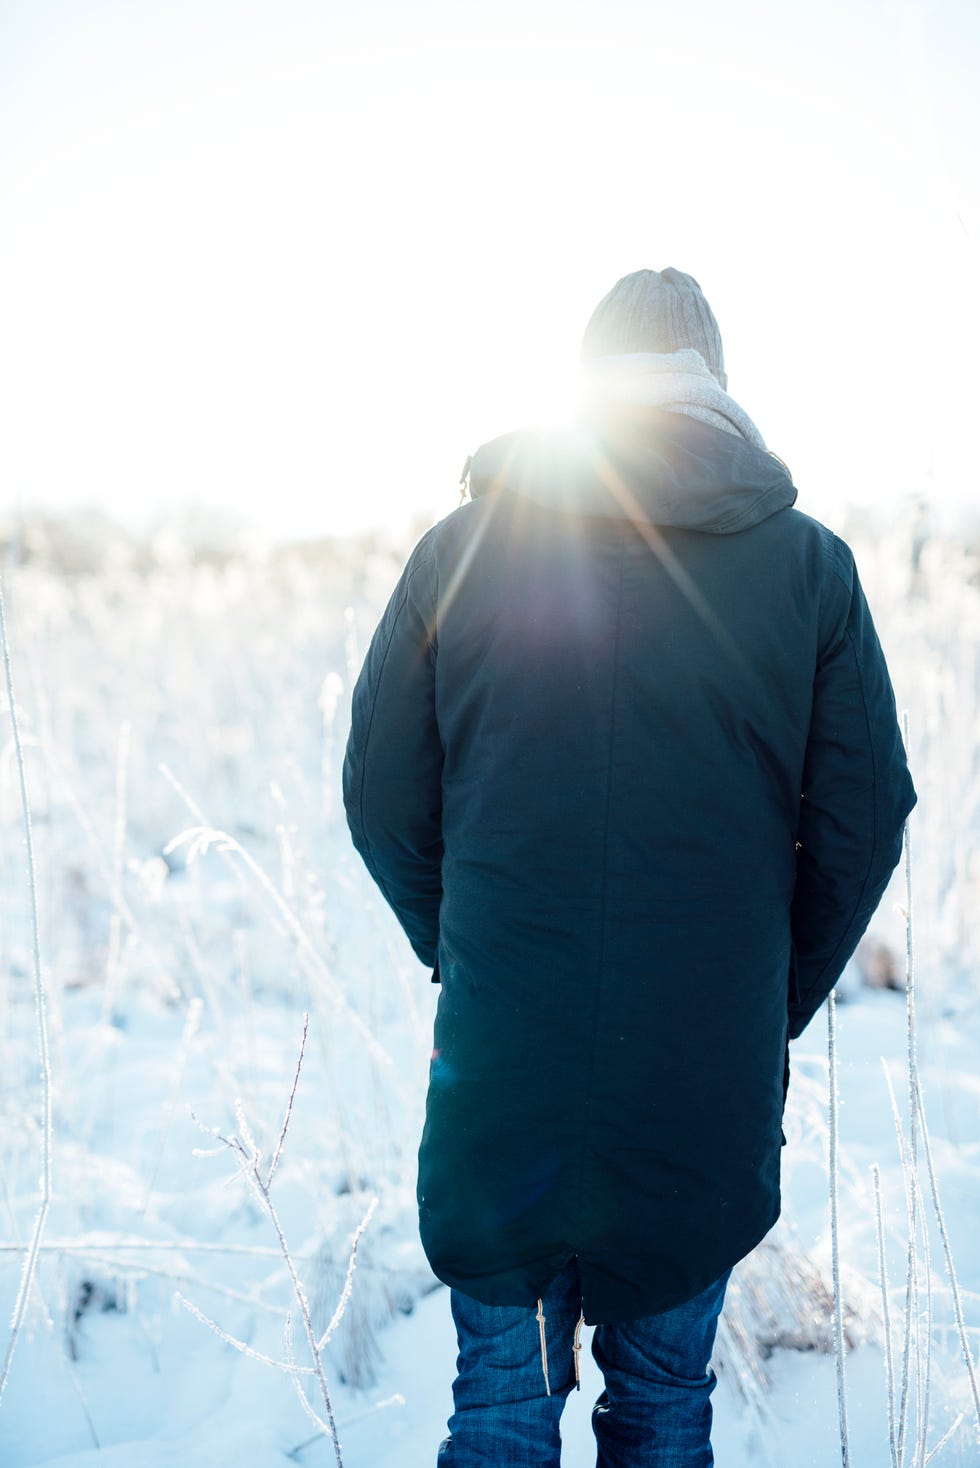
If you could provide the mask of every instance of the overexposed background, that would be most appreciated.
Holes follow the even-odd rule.
[[[909,492],[961,510],[977,498],[971,423],[980,317],[977,277],[980,9],[970,1],[751,0],[675,6],[614,0],[598,5],[548,0],[343,4],[321,0],[7,1],[0,10],[1,386],[5,408],[0,471],[13,507],[94,505],[135,520],[183,505],[248,517],[268,536],[334,533],[431,518],[452,508],[461,461],[483,439],[553,410],[567,393],[590,308],[622,273],[673,264],[698,277],[723,328],[731,389],[794,471],[804,510],[831,519],[858,502],[890,509]]]

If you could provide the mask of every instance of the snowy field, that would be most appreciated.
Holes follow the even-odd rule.
[[[15,1344],[10,1326],[44,1190],[45,1080],[39,1058],[30,898],[18,766],[6,696],[0,708],[0,1325],[9,1367],[0,1408],[1,1467],[268,1468],[336,1463],[334,1448],[299,1400],[327,1412],[291,1270],[295,1269],[315,1340],[328,1333],[346,1280],[353,1235],[378,1199],[358,1246],[350,1300],[320,1355],[347,1468],[398,1468],[433,1463],[449,1411],[455,1349],[447,1293],[429,1274],[415,1234],[414,1177],[435,994],[350,850],[338,792],[351,680],[408,548],[368,542],[277,551],[190,551],[176,533],[139,547],[118,535],[35,525],[18,548],[0,546],[12,674],[32,818],[49,1052],[50,1192],[37,1267]],[[974,1393],[961,1342],[976,1367],[980,1338],[980,563],[965,547],[899,526],[855,549],[909,727],[919,805],[912,819],[918,1065],[930,1150],[917,1117],[917,1166],[903,1162],[887,1084],[891,1079],[904,1149],[910,1141],[903,872],[897,875],[835,1006],[839,1089],[839,1242],[847,1413],[852,1468],[922,1465],[952,1427],[935,1461],[951,1466],[980,1463]],[[829,1063],[825,1009],[794,1046],[783,1165],[784,1217],[733,1277],[716,1349],[715,1446],[719,1467],[826,1468],[840,1460],[829,1174]],[[588,1413],[599,1388],[591,1362],[564,1422],[568,1468],[594,1463]],[[873,1166],[878,1167],[887,1291],[881,1288]],[[285,1140],[281,1140],[307,1017],[308,1031]],[[960,1287],[956,1304],[947,1267],[947,1243]],[[931,1159],[945,1230],[933,1203]]]

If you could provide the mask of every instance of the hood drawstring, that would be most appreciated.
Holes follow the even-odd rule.
[[[539,1328],[542,1368],[547,1396],[552,1396],[549,1375],[545,1324],[546,1320],[543,1308],[543,1299],[539,1298],[537,1302],[537,1311],[536,1318]],[[581,1333],[585,1323],[584,1308],[575,1326],[573,1340],[573,1354],[575,1389],[581,1390],[580,1358],[581,1348]]]
[[[545,1317],[543,1311],[543,1302],[540,1297],[537,1302],[538,1308],[536,1317],[539,1327],[542,1361],[542,1366],[547,1395],[551,1396],[551,1392],[548,1369],[545,1327]]]
[[[466,501],[469,490],[469,476],[472,459],[472,455],[468,455],[466,459],[461,472],[459,482],[460,490],[459,507]]]
[[[575,1327],[573,1342],[573,1355],[576,1391],[581,1389],[580,1367],[581,1333],[584,1323],[584,1310]]]

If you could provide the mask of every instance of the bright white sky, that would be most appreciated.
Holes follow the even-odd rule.
[[[980,4],[969,0],[712,0],[684,5],[646,0],[346,0],[4,0],[0,9],[0,390],[3,404],[0,465],[6,505],[97,504],[116,514],[153,513],[166,503],[239,508],[269,531],[329,533],[448,511],[464,455],[485,439],[548,411],[573,379],[581,330],[595,303],[622,273],[671,264],[698,277],[722,326],[730,388],[795,474],[802,508],[833,521],[849,502],[898,503],[909,490],[965,506],[979,501],[976,439],[980,304],[978,283]]]

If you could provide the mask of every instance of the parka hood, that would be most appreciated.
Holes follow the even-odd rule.
[[[724,535],[748,528],[796,502],[797,491],[786,468],[776,457],[723,430],[686,415],[642,405],[625,404],[556,431],[528,427],[487,442],[474,454],[470,466],[470,493],[475,498],[490,492],[510,491],[556,509],[589,516],[621,519]]]

